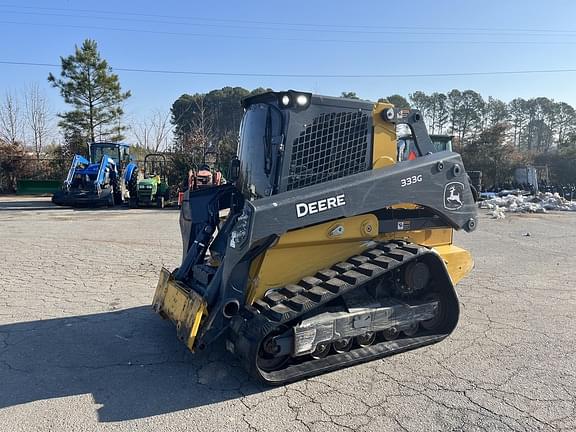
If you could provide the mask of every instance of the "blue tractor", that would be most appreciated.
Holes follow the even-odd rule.
[[[69,206],[112,206],[122,204],[126,190],[136,192],[136,187],[138,168],[129,155],[129,144],[108,142],[90,143],[90,161],[80,155],[75,155],[61,191],[54,194],[51,201],[56,205]]]

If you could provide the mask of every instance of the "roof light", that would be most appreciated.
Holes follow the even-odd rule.
[[[305,106],[308,102],[308,98],[306,95],[302,94],[299,94],[296,99],[296,103],[300,106]]]
[[[288,95],[284,95],[281,100],[281,101],[284,106],[288,106],[290,103],[290,97]]]
[[[392,121],[394,119],[395,115],[394,109],[392,108],[388,108],[390,109],[386,110],[386,118],[390,121]]]

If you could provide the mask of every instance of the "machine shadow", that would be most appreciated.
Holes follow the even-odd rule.
[[[50,200],[50,198],[46,198],[45,200],[36,199],[32,200],[24,198],[20,199],[21,200],[11,198],[10,200],[2,200],[2,197],[0,197],[0,211],[23,211],[27,210],[31,211],[46,210],[50,210],[59,209]]]
[[[76,212],[94,211],[95,210],[109,212],[128,211],[134,209],[130,209],[127,203],[113,207],[99,206],[96,207],[87,205],[83,206],[79,205],[74,207],[66,206],[59,206],[51,202],[50,197],[48,197],[44,200],[37,199],[33,200],[24,198],[20,200],[15,199],[5,200],[3,201],[0,196],[0,212],[17,211],[30,211],[69,210]],[[137,209],[155,211],[180,211],[179,207],[176,205],[171,205],[161,209],[153,206],[145,207],[139,207]]]
[[[266,390],[262,385],[256,383],[242,370],[237,361],[220,346],[192,356],[176,337],[174,326],[156,316],[148,305],[134,308],[100,314],[0,325],[0,408],[41,400],[84,394],[92,394],[97,408],[99,422],[108,422],[142,418],[211,404]]]

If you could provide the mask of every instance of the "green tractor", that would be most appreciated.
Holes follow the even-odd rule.
[[[164,208],[170,201],[170,192],[166,168],[167,165],[165,155],[154,153],[146,155],[144,160],[143,177],[137,180],[136,195],[130,198],[129,204],[131,208],[135,208],[139,206],[150,206],[154,205],[160,208]]]

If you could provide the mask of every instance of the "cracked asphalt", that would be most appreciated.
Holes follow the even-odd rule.
[[[461,303],[460,325],[451,337],[439,344],[278,388],[261,387],[250,380],[221,346],[193,356],[177,341],[174,328],[151,312],[150,304],[161,265],[173,269],[179,262],[181,251],[177,211],[149,209],[76,210],[53,207],[46,198],[0,197],[0,430],[11,431],[245,431],[527,431],[576,430],[576,253],[576,214],[561,213],[515,216],[499,221],[482,216],[478,230],[474,234],[456,233],[456,243],[472,251],[476,262],[475,271],[457,287]]]

